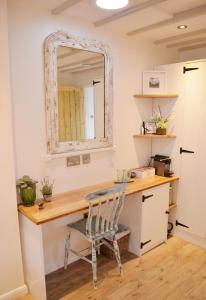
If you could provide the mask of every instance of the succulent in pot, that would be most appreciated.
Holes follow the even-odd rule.
[[[162,116],[162,114],[159,104],[158,106],[158,112],[156,112],[152,118],[153,122],[154,121],[156,125],[156,134],[161,135],[166,135],[167,133],[167,125],[171,118],[169,117],[171,116],[166,117],[166,118]]]
[[[18,179],[16,184],[19,190],[20,197],[22,202],[24,206],[33,206],[35,202],[36,198],[36,187],[37,181],[32,179],[28,175],[24,175],[24,176],[19,179]]]
[[[45,177],[42,181],[41,184],[42,182],[41,194],[42,192],[43,197],[46,202],[50,202],[52,197],[52,193],[53,189],[54,181],[52,182],[50,182],[49,177]]]

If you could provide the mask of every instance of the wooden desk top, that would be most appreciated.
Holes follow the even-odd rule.
[[[88,203],[85,198],[86,194],[92,193],[98,190],[103,189],[114,186],[114,182],[107,182],[71,191],[65,193],[59,194],[53,197],[51,202],[45,203],[45,208],[40,211],[37,205],[30,207],[26,207],[20,204],[18,207],[19,212],[28,218],[37,225],[45,223],[55,219],[75,213],[84,210],[88,208]],[[170,178],[166,177],[154,176],[152,177],[143,179],[137,178],[134,179],[135,182],[129,183],[126,191],[126,195],[128,195],[146,190],[153,187],[161,185],[167,183],[176,181],[180,178],[176,177],[172,177]]]

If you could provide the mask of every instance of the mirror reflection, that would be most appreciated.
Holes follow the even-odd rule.
[[[59,141],[64,142],[71,141],[86,140],[105,137],[105,78],[105,62],[103,54],[67,47],[59,46],[57,50],[57,62],[58,106],[58,121]]]

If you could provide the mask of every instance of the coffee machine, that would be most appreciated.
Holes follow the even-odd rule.
[[[157,154],[158,155],[153,156],[152,158],[153,162],[153,166],[155,169],[156,176],[157,175],[166,177],[170,177],[175,173],[170,170],[171,167],[171,158],[169,156],[165,156]]]

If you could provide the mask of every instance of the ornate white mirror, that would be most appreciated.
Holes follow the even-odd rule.
[[[113,93],[112,88],[113,84],[112,79],[112,61],[109,49],[105,46],[98,42],[84,40],[74,37],[63,32],[56,32],[48,37],[45,42],[45,69],[46,91],[46,106],[47,128],[47,150],[49,154],[54,154],[108,147],[112,147],[112,95]]]

